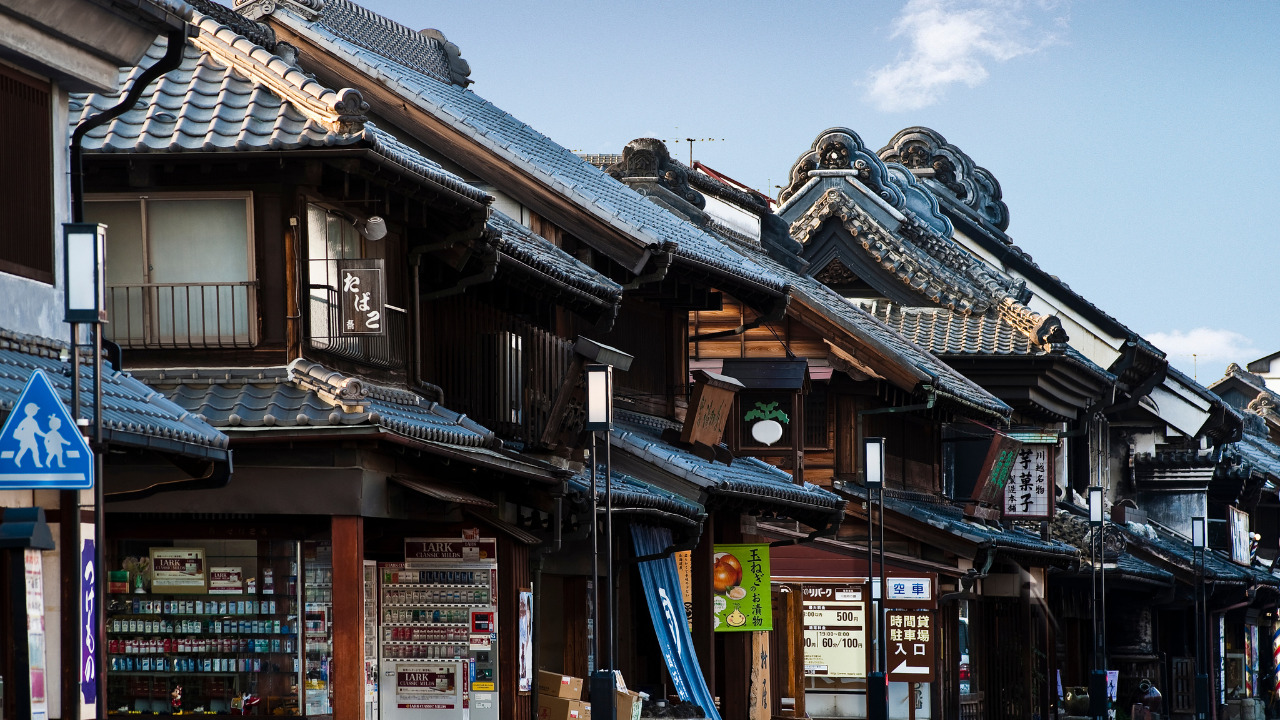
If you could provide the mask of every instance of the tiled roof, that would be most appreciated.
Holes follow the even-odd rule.
[[[457,82],[464,85],[470,82],[457,77],[458,69],[451,70],[451,62],[443,36],[436,40],[347,0],[324,0],[316,21],[335,34],[351,40],[362,48],[443,82]],[[462,77],[470,72],[468,67]]]
[[[798,274],[772,259],[763,251],[738,244],[737,251],[748,255],[756,261],[784,279],[791,286],[793,296],[799,297],[855,337],[878,346],[882,351],[927,377],[935,390],[944,397],[964,406],[1006,419],[1012,414],[1012,408],[954,370],[915,342],[896,331],[812,277]]]
[[[1154,557],[1174,567],[1189,571],[1193,570],[1194,549],[1189,539],[1148,523],[1139,527],[1135,526],[1114,525],[1123,531],[1129,543],[1145,547]],[[1205,572],[1207,578],[1222,583],[1255,583],[1260,582],[1272,585],[1280,584],[1280,579],[1264,571],[1255,571],[1235,563],[1224,557],[1218,551],[1210,550],[1205,554]]]
[[[201,34],[186,47],[181,65],[152,83],[132,110],[86,135],[82,145],[87,153],[156,153],[285,150],[326,147],[367,147],[411,174],[479,203],[490,202],[489,196],[364,120],[361,95],[350,89],[339,92],[325,87],[290,64],[209,16],[200,15],[197,25]],[[120,90],[113,94],[72,95],[70,121],[72,128],[88,117],[118,104],[123,93],[144,69],[164,55],[167,40],[159,36],[138,67],[122,68]]]
[[[1240,471],[1248,475],[1255,473],[1266,475],[1271,483],[1280,485],[1280,448],[1268,441],[1265,437],[1246,432],[1240,441],[1223,446],[1223,455],[1225,460],[1235,463]]]
[[[701,488],[712,496],[719,496],[752,503],[754,507],[777,507],[786,514],[806,522],[818,518],[835,519],[842,512],[845,500],[810,483],[796,484],[790,475],[756,458],[750,457],[735,458],[730,465],[709,461],[663,441],[660,436],[663,429],[681,427],[677,423],[628,411],[616,411],[611,440],[613,446],[650,463]]]
[[[328,5],[316,20],[310,20],[288,3],[276,7],[270,18],[291,28],[326,52],[346,62],[371,79],[384,84],[403,99],[470,138],[503,161],[529,175],[589,213],[646,246],[672,250],[678,261],[779,294],[787,288],[780,278],[731,250],[700,228],[663,210],[620,182],[475,93],[403,64],[368,47],[389,21],[365,10],[355,23],[336,29],[323,21]]]
[[[619,303],[622,293],[621,286],[553,244],[499,211],[493,210],[488,225],[499,232],[498,249],[505,254],[534,269],[595,298],[610,304]]]
[[[1167,584],[1172,584],[1174,577],[1172,573],[1155,566],[1127,553],[1122,553],[1116,561],[1116,568],[1120,573],[1133,577],[1151,580]]]
[[[1000,527],[982,523],[966,518],[961,507],[937,496],[886,490],[884,501],[888,509],[952,534],[969,542],[1016,554],[1028,554],[1056,557],[1064,560],[1078,557],[1078,548],[1057,539],[1045,541],[1037,534],[1016,526]],[[842,492],[865,502],[867,495],[866,488],[861,485],[846,482],[839,484]]]
[[[994,313],[964,315],[944,308],[912,308],[886,302],[875,302],[870,310],[877,318],[903,336],[940,356],[955,355],[1009,355],[1042,357],[1058,355],[1081,367],[1104,382],[1114,382],[1115,376],[1086,358],[1068,344],[1062,343],[1050,344],[1050,352],[1033,344],[1028,336],[1014,327],[1004,318]]]
[[[500,442],[485,428],[464,416],[406,390],[376,385],[328,369],[300,358],[286,367],[259,368],[147,370],[136,373],[184,409],[198,415],[213,426],[233,430],[276,428],[367,426],[382,429],[411,439],[473,448],[498,447]]]
[[[159,393],[128,373],[114,371],[104,362],[103,369],[103,423],[105,439],[108,443],[153,449],[221,461],[229,459],[228,437],[185,409],[167,400]],[[65,344],[41,338],[0,330],[0,407],[7,417],[35,369],[43,370],[63,402],[71,404],[71,366],[60,358],[68,351]],[[86,366],[81,373],[82,399],[82,416],[92,418],[92,370]]]
[[[981,232],[974,240],[983,245],[985,240],[996,243],[998,255],[1011,255],[1000,259],[1007,266],[1011,258],[1031,271],[1037,284],[1060,289],[1062,296],[1088,313],[1095,322],[1099,320],[1112,327],[1107,331],[1133,341],[1147,354],[1162,359],[1166,355],[1144,338],[1070,288],[1064,281],[1040,268],[1026,252],[1014,244],[1012,239],[1005,231],[1008,221],[1008,209],[1002,200],[999,184],[990,172],[976,165],[969,156],[930,128],[912,127],[897,133],[887,146],[879,151],[879,156],[887,160],[903,161],[912,167],[939,167],[938,161],[946,162],[950,168],[924,179],[924,183],[938,199],[943,208],[964,219]]]
[[[633,512],[637,514],[675,515],[684,523],[689,524],[701,522],[706,510],[698,503],[682,496],[657,487],[615,469],[612,474],[612,493],[615,512],[620,513]],[[590,476],[587,468],[569,478],[571,493],[583,504],[590,504]],[[597,500],[601,508],[605,506],[605,469],[600,465],[597,472]]]

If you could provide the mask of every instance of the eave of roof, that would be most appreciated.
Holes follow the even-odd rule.
[[[282,151],[321,148],[367,148],[377,160],[424,184],[429,184],[478,208],[493,199],[364,119],[362,95],[351,89],[336,91],[325,87],[282,59],[210,16],[197,13],[198,36],[188,42],[180,67],[151,83],[136,107],[85,136],[83,147],[86,153],[184,153]],[[122,68],[120,87],[114,94],[72,95],[70,125],[72,129],[86,118],[118,103],[122,93],[150,63],[139,68]],[[160,36],[146,53],[152,62],[163,55],[168,41]]]
[[[218,462],[227,462],[230,457],[227,436],[183,408],[167,400],[159,393],[130,374],[113,370],[104,362],[102,382],[103,426],[107,444],[151,450]],[[71,393],[71,365],[61,358],[67,353],[67,345],[52,340],[0,330],[0,407],[7,416],[35,369],[43,370],[63,401],[69,404]],[[93,405],[86,400],[82,407],[82,416],[92,418]],[[91,375],[91,370],[81,369],[82,383]]]
[[[618,284],[501,212],[493,210],[488,224],[499,233],[498,249],[513,259],[542,274],[588,297],[597,304],[613,306],[620,302],[623,288]]]
[[[969,411],[976,411],[983,416],[1006,422],[1012,413],[1012,408],[954,370],[925,349],[815,279],[795,272],[768,256],[763,250],[735,244],[736,251],[745,254],[786,280],[792,289],[792,296],[824,317],[856,341],[872,346],[890,362],[906,370],[916,379],[913,385],[905,390],[914,391],[926,385],[945,399]]]
[[[711,498],[757,509],[772,510],[819,528],[828,525],[835,527],[842,515],[845,501],[838,496],[809,483],[796,484],[790,475],[756,458],[744,457],[735,458],[730,465],[706,460],[688,451],[665,442],[660,437],[662,430],[668,428],[679,429],[679,424],[659,418],[628,411],[616,411],[614,427],[609,437],[613,446],[701,489]]]
[[[320,53],[347,66],[351,73],[374,78],[398,98],[455,133],[458,141],[467,143],[498,159],[504,172],[516,171],[575,206],[577,215],[587,217],[629,239],[631,256],[617,259],[637,273],[641,271],[650,251],[671,250],[678,261],[722,279],[776,295],[785,294],[787,285],[758,265],[730,251],[703,230],[660,209],[623,184],[474,93],[381,56],[350,38],[374,30],[380,16],[367,11],[369,27],[354,27],[341,34],[318,21],[304,17],[288,5],[280,5],[269,16],[279,32],[315,48]],[[343,72],[328,62],[313,68],[318,72]],[[583,241],[596,242],[597,233],[584,233]]]

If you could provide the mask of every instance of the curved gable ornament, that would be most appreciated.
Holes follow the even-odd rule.
[[[630,178],[652,178],[660,185],[701,210],[706,208],[706,201],[703,195],[691,187],[689,178],[692,173],[688,168],[672,158],[667,147],[663,141],[655,138],[638,138],[631,141],[624,147],[621,160],[605,168],[605,172],[619,180]]]
[[[877,155],[886,163],[899,163],[919,175],[932,178],[937,184],[943,186],[980,217],[1002,231],[1007,229],[1009,222],[1009,209],[1003,201],[999,183],[989,171],[976,165],[970,157],[934,130],[916,126],[899,131]]]
[[[886,163],[889,180],[900,189],[904,197],[904,206],[898,209],[904,214],[925,225],[936,233],[945,237],[951,237],[954,230],[949,219],[942,213],[936,195],[918,181],[916,177],[905,167],[896,163]]]
[[[896,208],[903,208],[905,200],[902,190],[890,180],[884,163],[874,154],[867,150],[861,139],[853,130],[838,127],[829,129],[820,134],[807,152],[800,156],[790,170],[788,186],[779,193],[779,204],[784,203],[808,183],[813,171],[843,171],[857,179],[883,200]]]

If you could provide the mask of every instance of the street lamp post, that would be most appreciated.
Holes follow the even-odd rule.
[[[1195,696],[1196,700],[1196,720],[1207,720],[1209,712],[1209,687],[1206,657],[1206,639],[1207,629],[1205,620],[1206,600],[1204,593],[1205,554],[1207,547],[1206,521],[1204,517],[1192,517],[1192,532],[1193,560],[1196,572],[1195,599],[1194,607],[1196,640],[1195,644],[1196,664]]]
[[[70,326],[72,378],[72,416],[78,425],[87,424],[81,417],[80,361],[79,325],[88,324],[91,330],[93,375],[92,396],[93,415],[91,445],[94,458],[94,549],[92,575],[94,581],[92,617],[82,619],[83,647],[94,647],[92,668],[80,667],[79,684],[94,686],[95,718],[105,718],[106,666],[105,600],[107,587],[103,561],[105,544],[104,480],[102,470],[102,326],[107,320],[105,297],[105,261],[106,225],[94,223],[67,223],[63,225],[64,275],[64,319]],[[64,521],[73,524],[73,530],[66,535],[74,538],[76,558],[80,555],[79,502],[62,510]],[[82,576],[86,569],[80,568]]]
[[[596,472],[596,431],[604,430],[605,486],[605,531],[606,583],[605,604],[608,633],[607,664],[600,662],[599,640],[601,629],[597,589],[595,603],[596,667],[591,676],[590,693],[593,713],[602,718],[613,718],[615,713],[616,687],[615,667],[616,629],[613,593],[613,545],[611,455],[609,434],[612,428],[613,416],[612,380],[613,365],[595,363],[585,366],[587,397],[585,428],[591,432],[591,447],[593,574],[597,579],[593,584],[593,590],[598,583],[599,551]]]
[[[1099,720],[1107,717],[1109,701],[1107,689],[1107,680],[1105,640],[1105,595],[1099,589],[1100,584],[1105,588],[1103,535],[1105,531],[1105,516],[1104,512],[1105,494],[1104,487],[1090,485],[1088,492],[1090,534],[1092,619],[1094,638],[1094,668],[1090,675],[1089,691],[1090,701],[1090,715]]]
[[[872,663],[868,673],[866,699],[868,720],[888,720],[886,639],[884,635],[884,596],[885,590],[883,493],[885,456],[884,437],[866,437],[864,441],[865,486],[867,491],[868,537],[868,578],[874,610],[875,626],[873,641]],[[872,577],[874,570],[873,493],[879,491],[878,503],[880,536],[879,579],[878,585]]]

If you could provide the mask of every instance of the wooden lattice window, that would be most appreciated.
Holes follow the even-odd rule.
[[[49,83],[0,65],[0,158],[0,216],[6,219],[0,226],[0,271],[27,277],[50,284],[54,283],[53,262],[53,194],[51,88]]]

